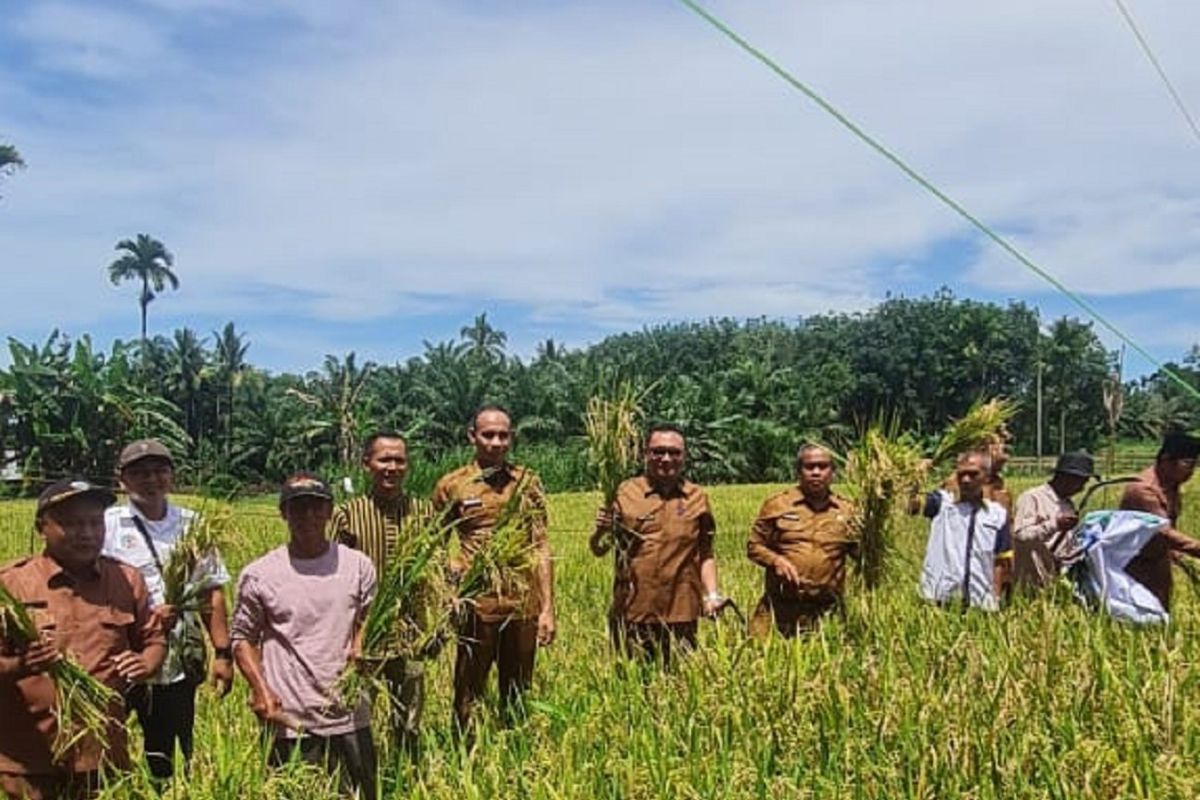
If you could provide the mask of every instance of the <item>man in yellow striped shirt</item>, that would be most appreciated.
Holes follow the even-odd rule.
[[[363,464],[371,475],[372,485],[368,493],[350,500],[337,508],[330,523],[333,536],[343,544],[360,550],[371,560],[381,581],[403,543],[404,532],[412,524],[433,514],[429,502],[410,497],[403,490],[408,468],[407,444],[399,433],[381,432],[369,437],[364,447]],[[389,686],[393,742],[415,759],[418,754],[419,723],[424,703],[424,667],[420,653],[405,653],[386,663],[383,672]],[[417,627],[423,628],[422,620],[416,620]]]

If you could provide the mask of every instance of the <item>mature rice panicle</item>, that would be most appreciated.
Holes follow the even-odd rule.
[[[448,604],[441,601],[448,593],[443,569],[445,546],[454,526],[443,514],[416,515],[404,521],[397,545],[398,549],[377,582],[375,596],[362,623],[362,651],[358,665],[347,665],[334,689],[334,696],[347,705],[354,703],[364,692],[378,696],[380,687],[379,674],[388,659],[414,657],[444,633],[449,617]]]
[[[1014,416],[1018,407],[1015,402],[1002,398],[994,398],[987,401],[976,401],[964,416],[951,422],[935,448],[930,460],[934,467],[940,466],[963,452],[975,449],[986,449],[989,445],[1001,443],[1007,439],[1006,425]]]
[[[457,581],[454,602],[459,608],[481,596],[494,593],[502,596],[519,597],[529,590],[530,572],[534,563],[536,547],[532,535],[532,530],[544,520],[545,511],[539,502],[532,502],[528,495],[528,472],[522,476],[509,499],[501,510],[492,531],[472,557],[470,564]]]
[[[601,492],[605,506],[613,504],[619,484],[633,473],[638,458],[640,406],[638,396],[630,383],[623,383],[611,398],[595,396],[589,399],[584,417],[586,433],[588,460],[597,488]]]
[[[55,760],[62,760],[77,743],[89,737],[101,740],[105,738],[112,705],[118,698],[117,694],[90,674],[67,652],[47,670],[54,681],[56,692],[55,713],[57,729],[52,751]],[[39,638],[39,632],[25,605],[0,584],[0,636],[16,647],[28,646]]]
[[[232,510],[226,508],[203,509],[174,544],[163,567],[165,604],[174,606],[181,611],[199,611],[200,600],[196,586],[191,580],[199,564],[207,557],[211,557],[221,550],[225,543],[239,540]]]
[[[894,533],[897,522],[910,495],[923,481],[925,466],[918,448],[908,437],[898,434],[896,426],[875,423],[868,428],[861,439],[848,455],[846,484],[856,504],[856,515],[851,524],[860,546],[859,573],[865,587],[875,589],[882,581],[888,557],[894,546]]]

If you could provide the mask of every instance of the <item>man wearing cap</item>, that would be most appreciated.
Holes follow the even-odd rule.
[[[116,500],[112,492],[81,479],[66,479],[49,486],[38,499],[34,525],[45,541],[43,552],[0,568],[0,584],[28,610],[44,639],[24,648],[0,637],[0,792],[11,798],[70,798],[94,796],[100,785],[101,770],[129,770],[123,707],[119,700],[109,710],[110,723],[104,742],[88,737],[72,747],[60,761],[54,761],[52,746],[58,726],[55,717],[55,682],[46,672],[67,652],[91,675],[121,696],[134,683],[147,680],[159,669],[165,654],[165,640],[159,621],[151,614],[146,586],[137,570],[100,555],[104,539],[104,510]]]
[[[361,625],[376,588],[376,573],[368,556],[325,537],[333,509],[333,493],[323,480],[302,471],[289,477],[281,488],[278,508],[288,527],[289,541],[248,565],[240,574],[232,630],[236,662],[251,688],[251,709],[274,737],[269,758],[274,765],[282,765],[295,755],[339,775],[345,793],[357,788],[361,797],[375,797],[376,754],[370,727],[370,709],[365,697],[351,706],[343,705],[335,687],[341,675],[361,651]]]
[[[1082,490],[1090,478],[1094,477],[1094,463],[1091,456],[1081,451],[1059,455],[1051,480],[1021,494],[1017,501],[1013,534],[1014,542],[1014,583],[1025,590],[1041,589],[1052,583],[1059,572],[1059,565],[1056,559],[1070,532],[1080,520],[1072,498]]]
[[[454,709],[457,732],[468,731],[474,705],[482,696],[493,664],[497,666],[502,716],[506,721],[522,695],[531,685],[537,647],[550,645],[556,634],[551,555],[546,531],[547,521],[545,498],[540,479],[532,470],[508,462],[513,435],[511,418],[503,407],[491,404],[480,407],[469,422],[467,437],[476,452],[472,462],[442,477],[434,487],[433,507],[455,525],[460,545],[460,558],[452,569],[462,575],[480,550],[484,548],[508,509],[516,509],[537,560],[523,581],[527,586],[511,593],[491,592],[477,598],[460,619],[454,676]]]
[[[390,565],[401,553],[405,543],[405,533],[430,518],[433,512],[428,502],[412,497],[403,490],[408,468],[407,444],[399,433],[379,432],[370,436],[365,443],[362,462],[373,480],[369,492],[346,502],[335,510],[330,526],[336,541],[360,550],[370,558],[378,576],[384,575]],[[414,759],[418,756],[419,724],[424,700],[424,665],[421,659],[434,653],[436,646],[421,653],[401,653],[384,664],[382,672],[389,689],[391,725],[394,743]],[[423,631],[429,609],[422,603],[412,627]]]
[[[1200,439],[1183,433],[1174,433],[1165,436],[1153,466],[1149,467],[1137,476],[1137,480],[1127,485],[1120,504],[1121,509],[1147,512],[1169,520],[1170,525],[1156,534],[1126,566],[1126,572],[1150,590],[1169,614],[1172,589],[1172,559],[1178,553],[1200,558],[1200,542],[1179,531],[1177,525],[1182,507],[1180,489],[1193,475],[1200,450]]]
[[[139,570],[150,592],[152,608],[167,630],[168,653],[161,669],[146,685],[137,687],[128,698],[142,726],[147,764],[156,781],[171,778],[176,743],[186,764],[192,754],[196,688],[204,680],[206,668],[203,628],[214,646],[210,678],[222,697],[229,691],[234,677],[223,588],[230,578],[218,552],[203,557],[187,580],[197,591],[200,611],[180,611],[165,604],[163,569],[179,539],[198,520],[194,511],[171,504],[168,497],[174,486],[173,458],[167,448],[155,439],[134,440],[120,451],[117,470],[119,482],[130,502],[109,508],[105,515],[106,532],[104,554]]]
[[[726,602],[720,592],[713,546],[716,526],[706,492],[684,477],[687,445],[682,431],[672,424],[650,426],[643,444],[644,474],[620,483],[613,509],[600,508],[590,543],[593,554],[601,556],[614,546],[614,582],[608,623],[614,647],[627,655],[669,666],[674,647],[695,648],[699,617],[717,615]],[[615,525],[615,540],[608,537]]]
[[[768,498],[764,503],[751,529],[747,549],[749,560],[764,568],[764,593],[750,622],[751,634],[757,638],[767,637],[773,627],[786,638],[814,628],[821,617],[836,608],[841,603],[847,558],[857,555],[857,545],[850,526],[855,512],[852,503],[830,491],[835,472],[831,452],[816,444],[805,444],[798,451],[796,466],[798,485]]]

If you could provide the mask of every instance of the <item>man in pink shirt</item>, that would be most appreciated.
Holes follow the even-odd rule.
[[[325,531],[333,509],[333,495],[327,484],[311,474],[297,473],[286,480],[280,492],[280,509],[289,529],[289,542],[251,563],[241,572],[232,627],[235,659],[251,688],[251,708],[275,736],[270,759],[278,766],[297,754],[302,761],[319,764],[340,775],[345,792],[357,788],[363,797],[375,797],[376,754],[370,728],[370,709],[364,698],[353,708],[339,704],[332,691],[339,677],[360,646],[361,624],[375,591],[376,573],[368,556],[326,538]]]

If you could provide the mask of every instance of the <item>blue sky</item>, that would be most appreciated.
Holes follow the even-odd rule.
[[[324,353],[351,351],[384,363],[406,358],[487,311],[522,355],[548,336],[575,346],[645,324],[715,315],[784,317],[867,308],[890,293],[924,294],[949,285],[959,296],[1034,303],[1047,319],[1076,310],[805,101],[675,2],[319,2],[315,0],[42,0],[10,4],[0,39],[0,139],[17,144],[30,167],[0,183],[0,247],[6,298],[0,334],[42,340],[53,327],[106,342],[137,335],[136,289],[110,286],[103,272],[117,240],[147,231],[173,249],[183,287],[151,304],[150,328],[163,333],[185,324],[207,333],[231,319],[250,334],[252,362],[275,369],[315,368]],[[1095,305],[1159,358],[1178,359],[1200,338],[1200,150],[1112,5],[1091,0],[897,3],[893,1],[779,2],[715,3],[712,8]],[[1145,0],[1130,5],[1183,96],[1200,112],[1200,61],[1191,56],[1200,26],[1200,4]]]

